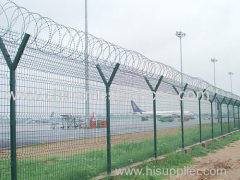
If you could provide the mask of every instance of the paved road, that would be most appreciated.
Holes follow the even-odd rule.
[[[60,128],[52,129],[50,124],[45,124],[41,125],[37,124],[27,124],[23,125],[17,125],[17,147],[43,143],[52,142],[62,141],[67,140],[71,140],[87,138],[96,137],[106,136],[106,128],[88,129],[62,129]],[[111,122],[111,135],[139,132],[153,130],[153,120],[145,121],[141,121],[140,119],[137,118],[129,120],[115,120]],[[0,148],[8,148],[10,145],[10,135],[9,126],[0,126]],[[170,122],[161,122],[157,121],[157,129],[161,129],[176,128],[181,126],[180,122],[176,121]],[[194,119],[187,122],[185,122],[184,126],[198,125],[199,122],[198,119]],[[210,123],[210,120],[205,119],[201,123]]]

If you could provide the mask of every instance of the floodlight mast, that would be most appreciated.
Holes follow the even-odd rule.
[[[215,92],[216,94],[216,76],[215,67],[215,63],[219,61],[218,60],[214,58],[212,58],[211,61],[214,65],[214,80]]]
[[[214,68],[214,84],[215,94],[216,92],[216,73],[215,64],[219,61],[217,59],[213,58],[211,60],[212,64],[213,62]],[[217,104],[215,104],[215,114],[217,111]]]
[[[87,127],[91,126],[90,125],[89,118],[89,76],[88,53],[88,17],[87,4],[87,0],[85,0],[85,47],[84,51],[85,67],[85,122]]]
[[[180,40],[180,59],[181,73],[181,87],[183,90],[183,73],[182,58],[182,43],[181,39],[186,36],[186,33],[184,33],[181,31],[176,31],[176,35]]]
[[[231,94],[232,92],[232,80],[233,72],[228,72],[228,74],[230,77],[230,84]]]

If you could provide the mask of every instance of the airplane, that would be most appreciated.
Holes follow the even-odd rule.
[[[52,112],[49,116],[42,115],[26,118],[25,119],[25,123],[30,124],[36,124],[34,125],[40,124],[38,125],[42,124],[45,124],[50,123],[56,119],[56,117],[54,117],[54,114],[56,113]]]
[[[59,116],[61,117],[59,118],[54,118],[54,112],[52,112],[51,116],[50,114],[50,119],[52,122],[52,127],[50,128],[54,129],[57,128],[66,129],[75,128],[73,129],[79,128],[86,127],[86,124],[85,119],[78,115],[63,114]],[[89,116],[89,120],[92,121],[94,118],[95,117],[95,113],[94,112]]]
[[[26,124],[36,126],[34,127],[41,126],[45,126],[46,128],[48,127],[51,129],[72,129],[83,128],[87,127],[85,119],[86,118],[80,115],[64,114],[58,115],[57,116],[55,112],[51,112],[51,114],[49,115],[44,115],[38,116],[31,118],[32,117],[26,118],[24,118],[23,123]],[[91,121],[96,120],[94,111],[89,117],[88,120]]]
[[[176,111],[156,111],[156,115],[158,120],[162,122],[171,122],[175,120],[176,119],[180,118],[181,114],[180,111],[174,110]],[[133,111],[133,113],[138,115],[141,116],[141,120],[144,121],[148,121],[146,120],[150,119],[148,118],[153,116],[153,112],[151,111],[144,111],[138,107],[134,101],[132,100],[131,99],[131,104]],[[188,111],[184,111],[184,121],[187,121],[191,119],[195,119],[197,117],[194,114]]]

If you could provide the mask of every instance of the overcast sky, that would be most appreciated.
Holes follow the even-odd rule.
[[[199,1],[187,0],[94,0],[88,0],[89,33],[126,48],[137,51],[141,53],[152,60],[161,62],[174,67],[180,70],[179,49],[179,39],[175,36],[175,32],[180,29],[187,34],[183,41],[183,72],[192,76],[199,77],[213,84],[213,65],[210,61],[211,57],[220,60],[216,65],[216,78],[217,86],[226,90],[230,91],[230,79],[228,73],[230,71],[234,72],[233,79],[233,92],[240,95],[240,84],[238,80],[240,76],[239,68],[240,64],[240,0],[203,0]],[[38,1],[28,0],[16,1],[16,3],[27,8],[33,12],[37,12],[43,15],[51,18],[57,22],[77,29],[84,30],[84,0],[70,0],[66,1],[54,0],[44,0]]]

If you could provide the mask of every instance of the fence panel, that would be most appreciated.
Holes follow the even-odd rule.
[[[228,105],[224,104],[222,106],[222,124],[223,134],[229,133],[228,132],[228,115],[227,106]]]
[[[192,93],[188,93],[190,94],[184,98],[184,109],[185,113],[184,117],[185,123],[185,145],[187,146],[191,145],[200,141],[199,115],[199,111],[198,100],[196,96]],[[186,112],[193,114],[191,115],[186,116]]]
[[[136,77],[132,77],[130,76],[129,80],[126,84],[126,86],[121,86],[113,85],[111,92],[111,124],[112,164],[112,169],[122,167],[137,162],[142,161],[154,156],[153,129],[152,101],[152,95],[148,88],[146,84],[142,84],[144,88],[131,86],[136,79]],[[141,114],[141,111],[150,112],[147,114]],[[144,79],[138,79],[144,83]]]
[[[5,60],[2,58],[2,54],[0,52],[0,70],[1,68],[0,75],[0,96],[1,102],[0,121],[0,179],[7,179],[12,176],[11,175],[11,169],[10,152],[8,148],[10,145],[10,125],[9,121],[10,117],[10,99],[8,95],[9,95],[9,69],[6,64]]]
[[[159,90],[156,95],[157,105],[157,152],[159,156],[168,153],[172,152],[182,147],[181,129],[180,112],[180,100],[179,95],[175,94],[176,93],[172,89],[166,90],[166,86],[165,88],[163,84],[159,88]],[[171,116],[171,111],[176,113],[176,115]]]
[[[211,139],[212,135],[211,118],[211,105],[209,101],[207,100],[209,99],[204,98],[202,101],[202,121],[203,125],[202,129],[203,133],[202,132],[203,137],[203,141],[210,139]]]
[[[212,138],[211,107],[209,101],[196,95],[197,90],[204,89],[212,96],[217,93],[217,99],[213,104],[213,129],[214,137],[221,135],[240,127],[239,118],[239,97],[215,87],[203,80],[182,74],[175,69],[161,63],[152,61],[137,52],[128,50],[86,33],[57,24],[53,21],[19,7],[11,2],[1,3],[0,19],[2,23],[0,30],[0,83],[0,179],[43,179],[89,179],[106,171],[110,173],[113,169],[123,167],[141,161],[169,153],[181,148]],[[26,32],[30,32],[30,38],[24,51],[17,51]],[[10,85],[12,89],[16,82],[16,92],[11,100]],[[185,83],[185,91],[181,92],[181,74]],[[21,59],[15,71],[14,56]],[[10,74],[14,70],[16,77],[16,81],[10,81]],[[181,106],[179,102],[183,102],[183,120],[181,123]],[[231,100],[236,103],[234,109],[232,104],[226,105]],[[16,125],[14,124],[15,108],[16,106]],[[154,88],[159,82],[159,89]],[[7,56],[4,46],[10,55]],[[16,134],[16,145],[13,143]],[[16,128],[16,133],[10,130]],[[223,106],[218,109],[217,104]],[[7,61],[10,57],[13,62]],[[17,56],[23,52],[23,56]],[[112,76],[115,71],[116,77]]]
[[[217,137],[221,135],[221,122],[220,109],[218,104],[215,100],[213,103],[213,118],[214,116],[213,120],[214,124],[213,122],[214,130],[213,128],[214,132],[214,137]]]

